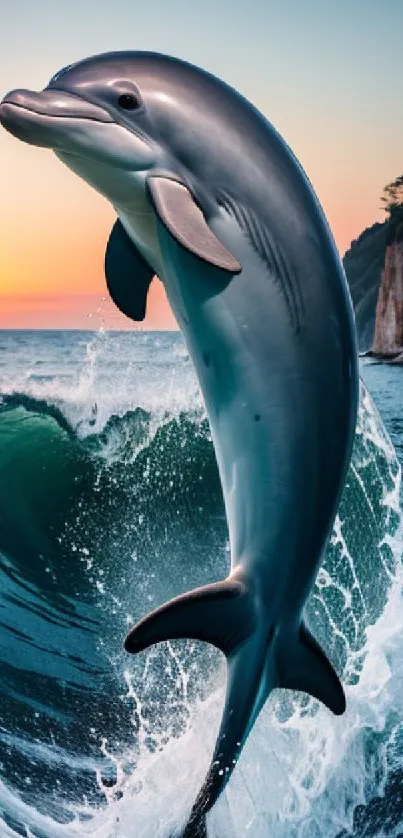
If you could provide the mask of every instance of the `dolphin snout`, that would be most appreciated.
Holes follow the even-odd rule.
[[[110,114],[107,106],[96,104],[69,89],[49,87],[40,92],[16,88],[6,95],[0,105],[0,122],[9,133],[26,143],[40,147],[53,149],[66,162],[65,155],[69,155],[67,165],[74,169],[71,158],[83,157],[87,161],[86,166],[90,165],[88,161],[99,161],[115,168],[134,171],[150,167],[154,163],[155,153],[145,138],[137,135],[135,130],[130,130],[123,126]],[[103,186],[109,189],[110,185],[108,180]]]
[[[23,89],[16,89],[7,94],[0,105],[0,122],[6,130],[22,141],[38,146],[54,148],[64,144],[66,136],[74,126],[80,125],[84,121],[98,123],[114,123],[113,119],[107,111],[102,108],[83,99],[79,96],[66,91],[46,88],[41,93]]]
[[[17,108],[39,115],[54,117],[63,117],[89,119],[101,122],[113,122],[114,120],[106,110],[83,99],[79,96],[63,90],[47,88],[41,92],[37,92],[23,89],[13,90],[6,95],[0,105],[0,120],[7,129],[8,123]]]

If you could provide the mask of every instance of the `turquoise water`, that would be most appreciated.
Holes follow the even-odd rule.
[[[361,363],[361,374],[380,412],[401,464],[403,464],[403,367],[381,364],[364,359]]]
[[[122,641],[132,623],[170,596],[224,576],[229,564],[225,516],[209,430],[190,360],[178,333],[0,332],[0,836],[131,838],[167,838],[185,819],[210,760],[222,705],[226,670],[221,655],[210,647],[188,641],[163,644],[136,658],[125,655]],[[400,466],[388,434],[403,457],[402,370],[365,365],[361,371],[386,425],[387,433],[364,387],[353,459],[330,546],[307,609],[311,627],[326,649],[346,684],[348,711],[338,720],[312,699],[284,691],[273,692],[252,733],[227,790],[209,818],[209,838],[343,838],[402,834],[403,807],[400,801],[403,744],[403,622],[401,570]]]

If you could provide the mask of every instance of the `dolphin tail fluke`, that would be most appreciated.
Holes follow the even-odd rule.
[[[128,652],[137,653],[156,643],[166,640],[186,637],[209,642],[224,652],[227,658],[227,685],[225,706],[212,760],[207,775],[193,807],[187,827],[179,838],[207,838],[205,818],[231,776],[242,748],[257,717],[270,692],[276,687],[283,687],[307,692],[321,701],[336,714],[344,713],[345,697],[338,677],[323,651],[303,623],[297,632],[294,626],[263,626],[255,598],[245,584],[234,577],[229,577],[224,581],[197,589],[169,601],[140,621],[126,637],[125,647]]]
[[[188,638],[209,642],[228,655],[255,631],[255,614],[251,597],[245,585],[241,582],[229,578],[221,582],[204,586],[169,601],[142,619],[128,634],[125,641],[125,650],[131,653],[137,653],[156,643],[171,639]]]
[[[334,714],[340,715],[345,711],[346,703],[344,691],[339,679],[332,665],[319,645],[306,626],[301,622],[297,643],[289,632],[282,632],[278,638],[276,651],[277,665],[279,676],[279,686],[286,688],[307,692],[327,706]]]
[[[221,723],[209,769],[192,809],[187,829],[181,838],[192,838],[198,835],[197,831],[193,832],[203,821],[203,817],[209,812],[230,779],[248,735],[268,695],[274,687],[278,685],[277,676],[272,658],[268,653],[272,642],[272,632],[264,634],[257,630],[245,642],[239,645],[227,657],[227,677],[226,698]]]
[[[208,838],[206,818],[206,814],[202,814],[197,820],[190,820],[185,830],[179,838]]]
[[[169,838],[208,838],[206,818],[206,814],[201,814],[199,817],[193,818],[189,821],[184,831],[182,829],[179,833],[177,830],[174,834],[170,833]]]
[[[185,830],[174,838],[207,838],[206,815],[231,776],[238,755],[250,729],[252,719],[264,701],[266,694],[260,696],[263,671],[265,667],[267,645],[257,628],[256,604],[248,588],[243,582],[230,577],[223,581],[197,589],[169,601],[141,620],[128,634],[125,641],[125,647],[128,652],[137,653],[158,642],[178,638],[191,638],[209,642],[224,652],[227,658],[228,672],[226,702],[212,762],[204,783],[198,795]]]

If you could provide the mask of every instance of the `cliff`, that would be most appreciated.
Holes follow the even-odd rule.
[[[384,264],[386,247],[391,234],[391,225],[389,220],[382,223],[377,223],[363,232],[358,239],[354,240],[343,258],[343,262],[354,306],[360,352],[368,351],[372,347],[374,335],[375,317],[378,295]]]
[[[403,207],[401,203],[392,209],[388,219],[382,223],[376,223],[361,234],[358,239],[354,240],[343,258],[343,262],[352,297],[355,313],[360,352],[366,352],[373,349],[380,354],[397,354],[403,343],[401,328],[402,320],[402,299],[403,267],[402,258],[403,236]],[[375,338],[375,319],[377,315],[377,333]],[[395,348],[380,349],[387,346]]]
[[[387,244],[385,256],[385,262],[380,285],[376,310],[374,342],[372,348],[372,354],[386,356],[395,356],[403,353],[403,224],[399,224],[396,229],[393,241]]]

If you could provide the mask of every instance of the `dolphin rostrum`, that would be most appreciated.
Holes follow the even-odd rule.
[[[339,715],[345,710],[345,696],[336,672],[305,624],[303,611],[330,536],[352,450],[358,403],[357,349],[351,302],[342,266],[322,210],[308,180],[292,152],[268,121],[242,96],[214,76],[178,59],[150,52],[118,52],[92,57],[61,70],[40,94],[18,89],[7,95],[0,106],[0,121],[10,132],[28,143],[52,148],[60,159],[111,202],[118,216],[107,247],[105,265],[108,288],[117,306],[133,320],[144,319],[148,287],[155,272],[162,280],[191,355],[205,401],[222,484],[231,546],[231,572],[226,579],[174,598],[141,620],[127,635],[125,649],[134,653],[165,639],[189,637],[212,643],[226,654],[228,666],[226,702],[211,765],[191,813],[185,836],[206,835],[206,816],[228,781],[247,737],[267,697],[275,687],[306,691]]]

